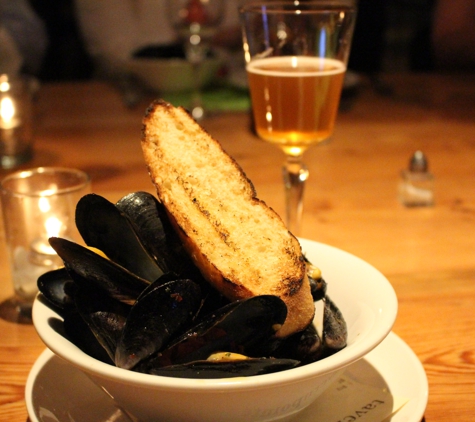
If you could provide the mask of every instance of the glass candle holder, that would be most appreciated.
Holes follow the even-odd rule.
[[[75,210],[78,200],[85,194],[90,192],[90,179],[88,175],[80,170],[64,168],[42,167],[12,173],[1,181],[1,201],[5,234],[15,296],[21,303],[31,304],[37,292],[37,280],[39,276],[48,271],[60,267],[63,263],[48,243],[49,237],[58,236],[81,242],[75,223]]]
[[[13,77],[2,73],[0,76],[0,167],[4,169],[9,169],[14,168],[30,160],[33,155],[33,120],[32,79],[18,76]]]

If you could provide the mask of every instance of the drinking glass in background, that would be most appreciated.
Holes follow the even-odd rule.
[[[172,24],[183,44],[187,61],[192,65],[193,71],[193,80],[194,84],[190,109],[190,111],[195,120],[199,121],[204,117],[205,111],[203,107],[201,95],[201,71],[203,62],[206,58],[210,51],[210,42],[217,31],[218,27],[222,20],[225,6],[224,0],[167,0],[168,14]]]
[[[250,90],[255,127],[260,138],[281,148],[286,156],[283,173],[286,196],[286,220],[288,229],[295,235],[300,235],[304,188],[309,172],[302,160],[304,152],[310,147],[327,139],[332,134],[338,109],[356,16],[356,8],[353,0],[321,0],[317,1],[297,1],[291,2],[275,1],[252,3],[241,8],[240,13],[243,30],[243,45]]]
[[[86,173],[75,169],[48,167],[41,167],[33,169],[15,172],[5,177],[1,182],[1,201],[3,216],[3,222],[13,285],[14,295],[11,312],[19,312],[23,318],[28,318],[32,303],[37,293],[37,278],[46,272],[62,266],[62,262],[48,242],[49,237],[58,236],[80,242],[80,237],[75,224],[75,214],[76,204],[83,195],[90,192],[90,178]],[[6,319],[14,320],[14,315],[9,315]]]

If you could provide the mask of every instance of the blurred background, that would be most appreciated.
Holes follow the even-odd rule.
[[[360,73],[395,72],[405,71],[418,72],[432,72],[447,68],[434,60],[434,45],[432,35],[437,21],[435,16],[436,0],[359,0],[359,13],[350,62],[350,69]],[[30,23],[30,34],[41,58],[33,65],[24,64],[22,70],[35,75],[42,81],[79,80],[94,78],[99,73],[97,61],[93,51],[94,47],[87,44],[91,39],[91,26],[100,25],[99,12],[91,12],[91,4],[100,9],[102,4],[116,10],[110,14],[121,13],[119,2],[72,0],[1,0],[2,26],[8,25],[6,21],[13,8],[20,8],[23,2],[25,7],[30,6],[44,30],[44,40],[33,33]],[[224,19],[223,25],[227,27],[229,36],[233,24],[237,18],[237,13]],[[138,0],[123,0],[127,3],[132,3],[136,9],[148,1]],[[95,22],[91,21],[87,24],[87,12],[91,16],[96,16]],[[239,2],[230,0],[230,8],[236,8]],[[452,2],[453,9],[464,0]],[[12,31],[21,31],[21,27],[17,24]],[[450,16],[445,15],[445,21],[450,20]],[[37,32],[41,34],[41,27]]]
[[[349,65],[346,101],[339,103],[343,109],[335,129],[335,139],[305,153],[311,181],[307,188],[302,236],[346,250],[377,267],[392,283],[399,299],[398,318],[395,331],[412,347],[426,369],[431,390],[426,416],[428,422],[452,420],[463,421],[475,413],[473,391],[475,345],[473,312],[475,300],[475,125],[475,0],[358,0],[359,11]],[[57,166],[82,169],[91,176],[93,191],[115,201],[126,193],[141,190],[153,191],[138,140],[144,111],[156,94],[139,92],[136,81],[129,78],[127,63],[140,58],[177,55],[178,38],[166,16],[165,0],[0,0],[0,73],[33,75],[39,83],[35,87],[34,155],[24,166]],[[252,124],[237,11],[242,0],[225,0],[226,10],[213,46],[223,57],[217,77],[211,78],[211,88],[217,85],[220,97],[207,89],[205,101],[211,112],[204,126],[241,165],[263,199],[282,216],[285,212],[281,167],[282,151],[257,140]],[[44,348],[33,327],[16,325],[0,319],[0,368],[10,368],[0,373],[0,419],[16,422],[26,421],[25,383],[32,364]],[[415,151],[423,151],[431,169],[423,174],[431,189],[414,189],[407,179]],[[429,206],[408,206],[400,200],[400,191],[430,193],[433,187],[435,202]],[[9,273],[4,230],[0,230],[0,269],[4,275]],[[0,307],[13,293],[9,276],[0,279]],[[413,405],[418,402],[397,387],[393,390],[400,397],[408,397]],[[388,367],[401,380],[397,367],[389,360]],[[160,67],[156,66],[144,76],[156,75]],[[411,377],[409,392],[419,387]],[[180,106],[167,95],[160,98]],[[5,175],[11,169],[0,169]]]

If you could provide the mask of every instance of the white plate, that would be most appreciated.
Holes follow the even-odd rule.
[[[32,422],[103,422],[107,421],[124,422],[132,421],[125,413],[115,407],[111,399],[85,375],[80,371],[53,354],[50,350],[46,349],[37,360],[32,368],[27,381],[25,394],[28,413]],[[409,346],[394,333],[390,333],[388,337],[375,349],[359,361],[346,369],[345,374],[351,378],[378,388],[387,386],[393,395],[408,399],[408,403],[391,418],[391,422],[418,422],[422,419],[428,398],[428,381],[422,365]],[[296,422],[324,422],[321,420],[316,420],[314,416],[319,405],[319,399],[296,418]],[[331,421],[334,415],[326,414],[324,421]]]

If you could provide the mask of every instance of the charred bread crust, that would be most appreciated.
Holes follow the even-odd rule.
[[[273,294],[280,297],[287,305],[288,317],[276,335],[284,337],[303,329],[313,320],[314,305],[306,275],[305,264],[299,242],[286,228],[279,216],[262,201],[258,199],[253,185],[241,168],[205,130],[195,122],[183,108],[176,108],[166,102],[159,100],[152,103],[147,110],[143,122],[142,148],[151,179],[156,188],[158,197],[167,210],[170,220],[188,252],[206,279],[231,301],[264,294]]]

